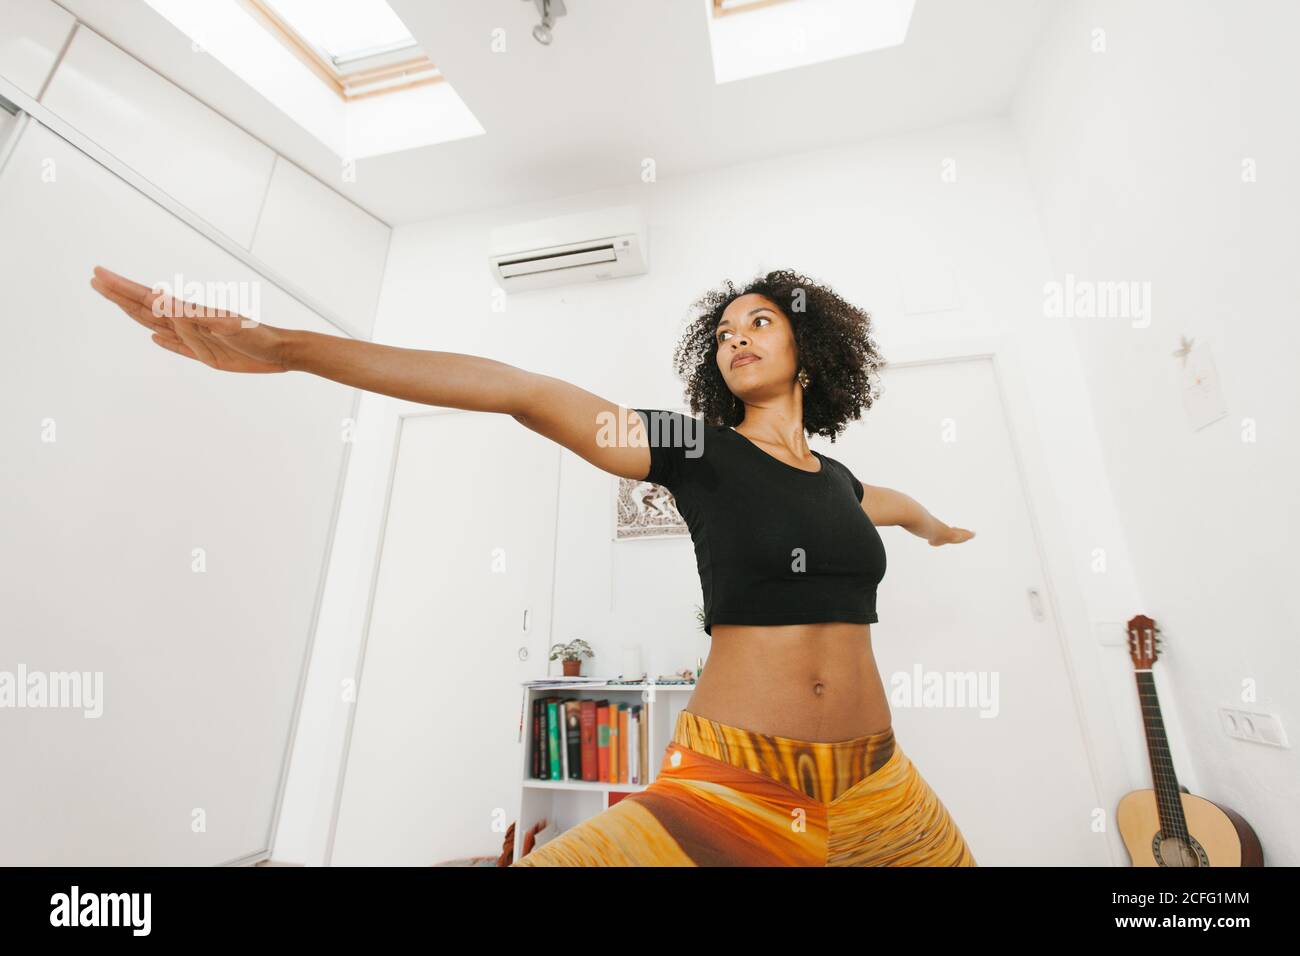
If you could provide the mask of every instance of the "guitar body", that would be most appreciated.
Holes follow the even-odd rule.
[[[1116,809],[1116,823],[1134,867],[1183,866],[1239,867],[1263,865],[1263,850],[1257,836],[1247,822],[1233,811],[1198,796],[1180,792],[1179,797],[1190,842],[1177,839],[1157,839],[1161,827],[1155,789],[1133,791],[1123,796]]]

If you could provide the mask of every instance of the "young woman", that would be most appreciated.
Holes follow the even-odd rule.
[[[788,271],[771,272],[739,290],[729,282],[696,302],[700,313],[676,349],[675,364],[698,419],[662,409],[626,409],[564,381],[472,355],[398,348],[310,332],[287,330],[176,302],[100,267],[91,285],[151,332],[155,344],[219,370],[254,373],[305,371],[354,387],[429,405],[507,414],[612,475],[659,484],[671,491],[694,540],[711,650],[695,691],[679,717],[654,782],[515,861],[514,865],[841,865],[975,866],[975,858],[947,810],[894,739],[887,700],[870,645],[877,586],[886,568],[878,526],[899,525],[935,546],[968,541],[973,532],[948,526],[903,493],[861,483],[841,462],[808,449],[807,433],[834,438],[875,401],[880,365],[867,314],[807,277]]]

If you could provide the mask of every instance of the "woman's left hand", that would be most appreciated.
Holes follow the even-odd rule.
[[[974,532],[963,528],[953,527],[940,522],[936,531],[929,537],[928,542],[931,546],[960,543],[968,540],[974,536]]]

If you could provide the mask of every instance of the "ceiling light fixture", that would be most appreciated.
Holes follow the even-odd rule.
[[[554,25],[554,18],[568,14],[563,0],[534,0],[542,19],[540,23],[533,27],[532,35],[541,45],[550,45],[553,37],[551,29]]]

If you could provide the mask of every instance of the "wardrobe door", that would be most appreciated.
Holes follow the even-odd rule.
[[[4,155],[5,146],[9,138],[14,132],[18,123],[18,118],[0,107],[0,158]]]
[[[18,699],[0,713],[0,865],[220,864],[267,851],[295,718],[344,457],[342,423],[352,412],[354,391],[325,380],[297,374],[224,374],[156,346],[145,329],[89,288],[93,266],[99,263],[142,282],[232,283],[259,318],[280,326],[335,332],[325,322],[49,130],[32,121],[0,172],[0,298],[5,347],[0,348],[0,501],[0,694],[7,674]]]

